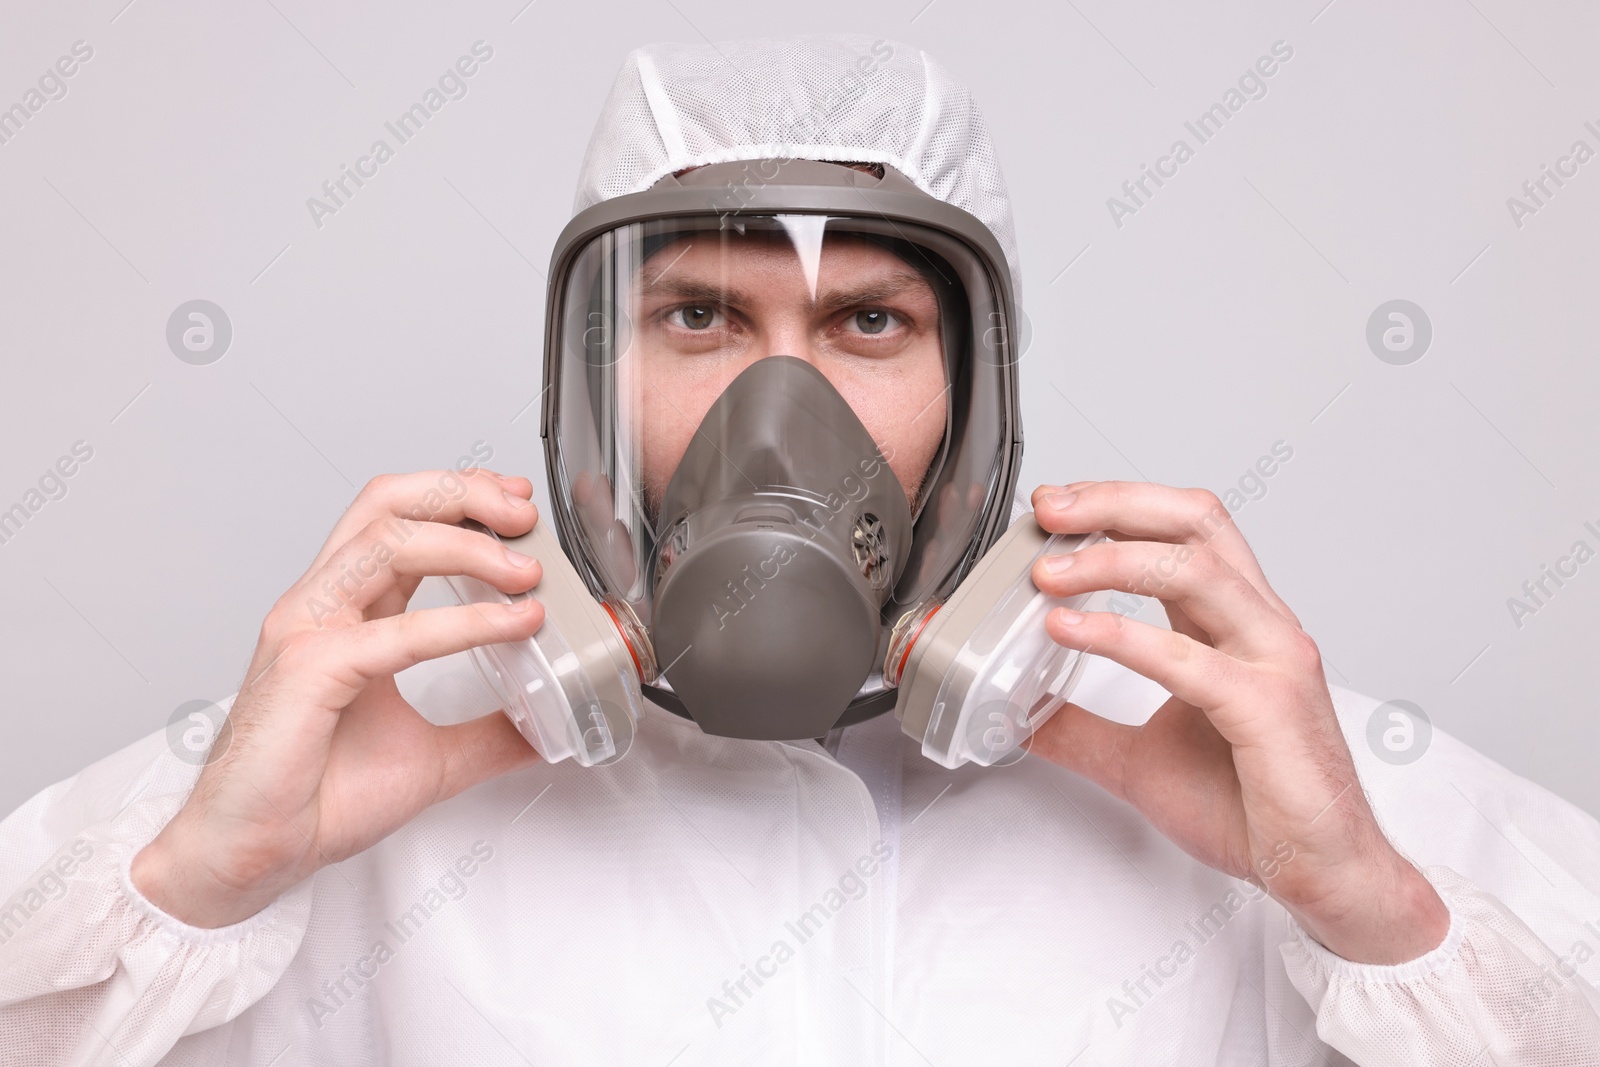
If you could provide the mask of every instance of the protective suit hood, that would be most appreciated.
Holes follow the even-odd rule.
[[[913,46],[856,33],[696,44],[658,43],[633,50],[624,62],[591,137],[579,178],[573,214],[613,198],[648,189],[665,176],[712,163],[769,159],[796,159],[887,164],[932,197],[972,214],[988,228],[1003,251],[1015,301],[1021,304],[1021,277],[1010,198],[986,123],[971,94],[929,55]]]

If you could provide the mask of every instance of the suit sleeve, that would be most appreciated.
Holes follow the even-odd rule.
[[[1367,741],[1367,725],[1379,702],[1335,689],[1336,703],[1365,787],[1392,842],[1422,869],[1450,908],[1451,924],[1444,942],[1422,958],[1392,967],[1357,964],[1332,954],[1291,920],[1281,951],[1290,981],[1315,1012],[1318,1038],[1362,1067],[1514,1064],[1535,1067],[1600,1063],[1600,828],[1592,817],[1437,730],[1425,752],[1411,762],[1397,764],[1381,759]]]
[[[0,893],[6,894],[0,913],[0,1063],[67,1065],[155,1064],[182,1036],[215,1027],[238,1016],[277,983],[297,951],[310,917],[311,883],[302,884],[247,921],[220,929],[193,928],[160,911],[140,894],[128,878],[131,859],[181,808],[200,770],[170,752],[162,732],[146,738],[35,796],[0,824]]]

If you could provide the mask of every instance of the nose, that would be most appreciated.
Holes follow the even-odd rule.
[[[808,322],[801,316],[785,316],[782,320],[768,324],[759,344],[753,346],[752,360],[782,355],[794,357],[808,363],[820,370],[823,369]]]

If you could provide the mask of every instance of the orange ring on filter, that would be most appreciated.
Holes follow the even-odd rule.
[[[907,641],[905,648],[896,667],[893,684],[897,685],[903,673],[913,647],[920,634],[932,617],[943,607],[943,603],[939,603],[924,615]]]
[[[600,604],[610,618],[617,630],[618,634],[628,651],[638,677],[643,678],[643,670],[637,653],[628,639],[627,634],[614,610],[609,604],[602,600]]]

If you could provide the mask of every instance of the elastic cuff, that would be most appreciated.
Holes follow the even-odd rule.
[[[1449,967],[1455,960],[1465,936],[1466,921],[1451,893],[1429,877],[1430,882],[1448,909],[1450,922],[1446,936],[1438,946],[1414,960],[1390,965],[1360,963],[1349,960],[1329,950],[1308,933],[1291,915],[1286,916],[1291,932],[1315,964],[1325,975],[1338,977],[1347,982],[1372,985],[1395,985],[1409,983],[1424,979]]]
[[[121,890],[135,913],[147,918],[164,933],[187,944],[203,946],[244,939],[262,928],[270,925],[276,920],[283,897],[278,897],[257,913],[237,923],[217,928],[203,928],[190,925],[162,910],[141,893],[131,878],[131,863],[141,848],[129,849],[117,862],[117,874]]]

